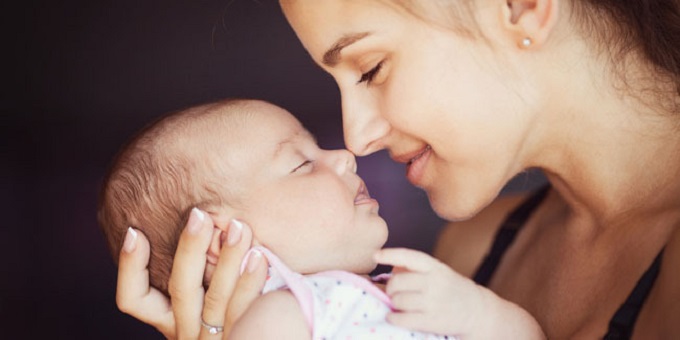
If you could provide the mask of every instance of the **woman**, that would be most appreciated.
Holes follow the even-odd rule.
[[[312,58],[338,82],[342,97],[346,147],[359,156],[386,148],[395,161],[406,163],[408,180],[427,191],[432,206],[441,217],[454,221],[440,238],[436,254],[456,272],[488,286],[499,297],[517,304],[534,316],[548,338],[679,338],[680,330],[680,154],[680,0],[506,0],[448,1],[280,0],[285,15]],[[212,283],[204,298],[201,282],[210,225],[208,220],[198,234],[184,233],[171,280],[173,305],[149,289],[144,270],[149,248],[141,237],[132,251],[121,255],[118,300],[120,309],[154,326],[170,337],[211,337],[205,324],[229,327],[257,294],[265,267],[238,280],[237,266],[250,240],[247,229],[236,246],[226,249],[216,271],[221,280]],[[496,198],[503,185],[513,176],[530,168],[542,168],[551,186],[527,197]],[[422,269],[435,260],[416,259],[409,253],[401,253],[383,262],[405,266],[429,280],[434,274],[457,278],[454,271],[433,274]],[[407,327],[418,327],[417,319],[407,306],[391,321]],[[465,295],[452,278],[445,287],[453,299]],[[423,296],[420,308],[436,314],[434,303]]]

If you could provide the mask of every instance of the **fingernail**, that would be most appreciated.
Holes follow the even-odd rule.
[[[123,248],[123,249],[126,253],[130,253],[133,252],[136,247],[137,233],[132,227],[128,227],[124,241]]]
[[[202,222],[205,220],[205,213],[197,208],[193,208],[190,215],[187,225],[188,230],[190,234],[196,235],[201,231],[203,224]]]
[[[235,219],[232,219],[230,223],[227,238],[227,243],[229,247],[236,245],[241,239],[243,227],[243,223]]]
[[[250,273],[254,272],[257,268],[260,262],[261,262],[262,254],[259,250],[252,250],[249,256],[248,261],[247,269],[248,273]]]

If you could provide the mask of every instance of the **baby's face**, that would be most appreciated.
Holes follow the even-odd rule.
[[[309,273],[332,269],[341,269],[359,273],[368,273],[376,266],[371,256],[386,243],[388,233],[386,223],[378,214],[378,203],[369,196],[363,181],[356,173],[356,162],[354,156],[346,150],[321,150],[312,135],[288,112],[270,104],[256,102],[253,114],[247,116],[238,127],[221,137],[231,151],[225,152],[225,165],[230,173],[236,173],[236,180],[232,186],[239,196],[236,217],[251,225],[257,242],[270,249],[293,269],[303,273]]]

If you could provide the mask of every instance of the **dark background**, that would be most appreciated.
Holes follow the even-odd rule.
[[[144,124],[169,111],[225,97],[263,98],[292,111],[317,137],[322,148],[343,147],[339,95],[333,80],[312,62],[285,21],[275,0],[239,0],[89,1],[31,1],[20,11],[5,11],[3,24],[5,71],[1,117],[2,131],[0,178],[0,202],[2,209],[0,244],[2,260],[0,275],[0,339],[24,339],[45,337],[71,339],[150,339],[162,337],[155,330],[119,312],[115,305],[116,271],[96,222],[95,213],[98,188],[108,163],[119,146]],[[430,251],[439,228],[444,224],[430,211],[425,194],[405,182],[403,166],[392,163],[384,152],[359,160],[359,171],[373,194],[381,203],[381,213],[392,228],[388,244]]]
[[[27,5],[25,18],[19,12],[5,13],[13,23],[6,32],[16,46],[8,51],[16,60],[7,64],[11,88],[3,97],[2,165],[0,169],[3,213],[0,240],[3,261],[0,283],[0,338],[131,339],[161,338],[153,329],[119,312],[115,305],[116,271],[96,222],[95,213],[98,188],[108,163],[119,146],[147,122],[169,111],[225,97],[246,97],[266,99],[293,112],[318,138],[322,148],[343,147],[339,95],[333,80],[312,62],[285,21],[276,1],[237,0],[79,1],[39,1]],[[402,167],[391,162],[384,153],[359,160],[359,170],[373,194],[381,203],[381,213],[391,226],[390,244],[430,250],[437,230],[442,224],[429,209],[425,194],[405,182]]]

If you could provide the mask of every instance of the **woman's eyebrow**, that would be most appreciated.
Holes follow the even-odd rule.
[[[339,61],[341,57],[340,53],[342,49],[364,38],[370,34],[370,32],[362,32],[358,33],[353,33],[344,35],[335,42],[324,54],[322,59],[324,64],[330,67],[336,66]]]

